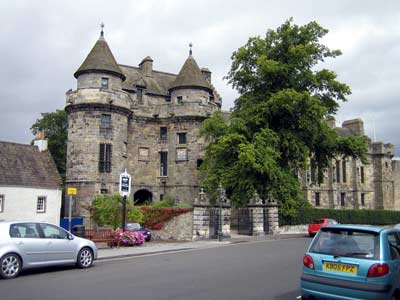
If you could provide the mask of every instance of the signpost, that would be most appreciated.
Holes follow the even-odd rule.
[[[67,189],[67,193],[69,196],[69,201],[68,224],[68,229],[71,233],[72,227],[72,208],[73,198],[77,193],[77,189],[75,188],[69,188]]]
[[[122,210],[122,230],[125,231],[126,221],[126,198],[130,195],[131,189],[131,176],[127,173],[126,168],[124,172],[120,174],[119,187],[119,192],[122,197],[123,197]]]

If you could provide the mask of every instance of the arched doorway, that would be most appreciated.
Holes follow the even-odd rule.
[[[151,203],[152,202],[152,198],[153,196],[151,192],[146,189],[141,189],[134,193],[134,204],[137,205],[143,205],[147,203]]]

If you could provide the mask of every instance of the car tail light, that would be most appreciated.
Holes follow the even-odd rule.
[[[303,262],[304,266],[308,267],[306,268],[314,269],[314,263],[312,257],[309,255],[305,254],[303,257]]]
[[[383,276],[389,273],[389,265],[385,263],[376,263],[371,266],[368,271],[368,277],[378,277]]]

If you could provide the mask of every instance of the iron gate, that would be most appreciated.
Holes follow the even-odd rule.
[[[248,208],[239,208],[237,212],[238,214],[238,234],[245,235],[252,235],[253,231],[253,228],[251,210]]]
[[[217,239],[218,237],[219,226],[220,220],[220,209],[215,207],[211,207],[213,208],[210,208],[210,212],[209,231],[209,238],[212,239]]]
[[[264,228],[264,232],[266,235],[269,234],[269,225],[268,212],[268,208],[264,208],[263,210]]]

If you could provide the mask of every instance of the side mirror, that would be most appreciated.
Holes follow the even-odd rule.
[[[69,240],[73,240],[74,238],[74,236],[72,234],[68,233],[68,238]]]

